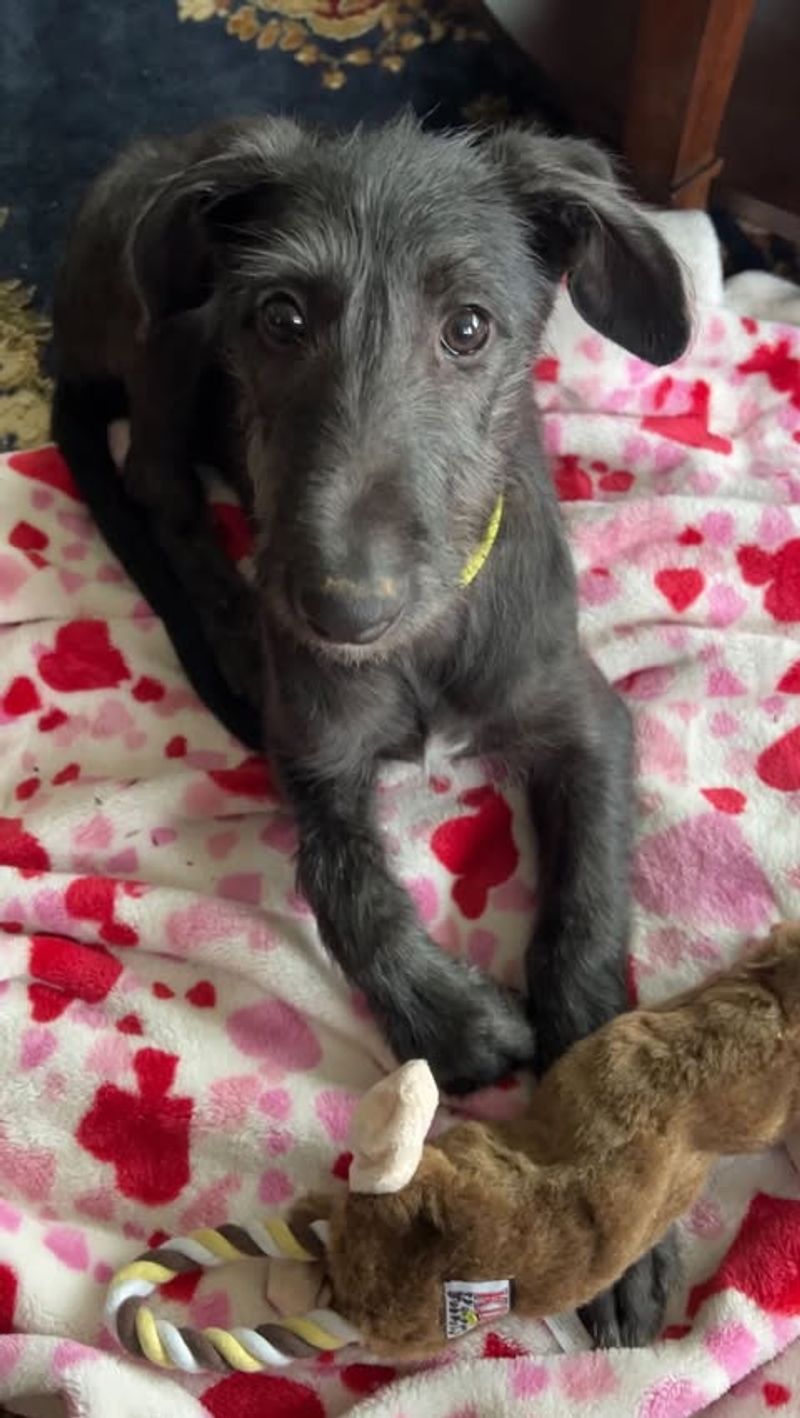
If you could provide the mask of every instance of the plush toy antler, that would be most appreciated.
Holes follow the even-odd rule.
[[[575,1046],[541,1081],[528,1116],[513,1123],[458,1125],[430,1145],[424,1142],[439,1096],[426,1063],[413,1061],[371,1089],[356,1111],[350,1188],[346,1194],[310,1196],[293,1209],[288,1222],[197,1233],[144,1256],[116,1276],[109,1291],[109,1315],[123,1346],[154,1361],[193,1370],[202,1367],[255,1369],[359,1340],[377,1356],[421,1357],[483,1321],[513,1309],[522,1316],[545,1317],[577,1308],[613,1283],[693,1203],[718,1155],[758,1150],[784,1138],[800,1114],[800,925],[778,927],[764,945],[738,967],[655,1009],[632,1011]],[[331,1305],[253,1330],[189,1332],[154,1318],[144,1301],[154,1288],[181,1270],[255,1254],[323,1262]]]

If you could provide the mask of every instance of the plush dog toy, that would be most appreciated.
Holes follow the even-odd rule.
[[[428,1065],[412,1061],[376,1085],[362,1100],[353,1123],[354,1156],[347,1193],[308,1196],[288,1217],[251,1227],[229,1227],[169,1243],[119,1272],[109,1291],[109,1317],[126,1349],[182,1368],[256,1369],[357,1341],[378,1357],[420,1358],[479,1323],[513,1309],[519,1316],[544,1317],[575,1309],[605,1289],[658,1240],[695,1199],[718,1155],[757,1151],[782,1139],[800,1118],[800,924],[781,926],[737,967],[660,1006],[624,1014],[572,1048],[542,1079],[527,1117],[515,1122],[458,1124],[433,1143],[424,1142],[439,1099]],[[192,1332],[155,1319],[145,1300],[155,1285],[203,1262],[216,1264],[247,1253],[288,1257],[302,1262],[316,1309],[251,1330]]]

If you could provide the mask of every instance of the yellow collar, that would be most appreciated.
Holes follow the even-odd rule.
[[[459,578],[459,583],[462,588],[469,586],[481,570],[490,554],[495,543],[500,527],[503,515],[504,501],[502,492],[498,496],[483,538],[480,543],[470,556],[461,571]]]

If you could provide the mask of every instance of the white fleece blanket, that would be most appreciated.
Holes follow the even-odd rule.
[[[188,691],[161,628],[106,552],[54,450],[9,455],[0,465],[0,795],[0,1400],[54,1394],[80,1418],[336,1418],[470,1418],[507,1415],[676,1418],[704,1411],[736,1418],[798,1405],[800,1365],[789,1345],[800,1332],[800,1184],[787,1152],[726,1161],[681,1227],[687,1274],[662,1342],[638,1353],[564,1352],[548,1326],[512,1320],[453,1346],[442,1364],[398,1373],[355,1355],[278,1375],[178,1380],[117,1357],[102,1327],[103,1290],[112,1269],[157,1236],[280,1208],[308,1187],[342,1185],[353,1102],[392,1062],[376,1028],[320,948],[312,918],[293,888],[294,826],[263,765],[226,736]],[[535,383],[579,572],[583,638],[635,711],[639,753],[633,980],[642,1000],[660,999],[734,957],[747,936],[800,909],[800,332],[706,304],[691,351],[671,370],[655,371],[609,345],[560,305]],[[387,771],[380,799],[388,852],[440,946],[515,982],[534,904],[535,864],[523,805],[473,764]],[[196,1325],[263,1317],[258,1272],[247,1269],[176,1287],[165,1302]],[[685,245],[698,290],[720,301],[719,259],[706,226]],[[525,1106],[521,1084],[469,1100],[472,1112],[490,1116]],[[219,515],[232,550],[244,551],[240,521],[232,511]]]

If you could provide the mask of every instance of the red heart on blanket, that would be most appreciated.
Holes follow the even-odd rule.
[[[513,1358],[522,1357],[528,1352],[523,1347],[508,1339],[494,1332],[489,1332],[485,1338],[483,1346],[483,1358]]]
[[[37,727],[42,732],[49,732],[54,730],[67,722],[68,717],[60,708],[53,708],[46,713],[38,722]]]
[[[762,752],[756,763],[756,770],[759,777],[766,785],[779,791],[787,792],[800,790],[800,726],[791,730]]]
[[[116,687],[131,675],[123,656],[110,641],[107,623],[99,620],[78,620],[66,624],[58,629],[54,648],[41,656],[38,666],[40,676],[50,688],[63,692],[69,692]]]
[[[746,796],[739,791],[731,788],[701,789],[703,795],[718,811],[735,815],[743,811],[747,802]]]
[[[600,477],[599,486],[603,491],[624,493],[630,489],[634,482],[634,475],[626,470],[618,469],[607,473]]]
[[[19,521],[8,536],[9,543],[17,549],[26,552],[41,552],[49,545],[49,537],[38,528],[25,521]]]
[[[324,1418],[324,1409],[320,1398],[307,1386],[287,1378],[262,1375],[236,1374],[222,1380],[202,1396],[201,1404],[216,1418],[307,1418]]]
[[[144,1031],[141,1021],[137,1015],[133,1013],[129,1013],[119,1019],[116,1025],[118,1032],[132,1036],[139,1036],[143,1035]]]
[[[687,1314],[692,1319],[707,1299],[727,1289],[734,1289],[745,1295],[769,1314],[794,1315],[800,1311],[800,1202],[758,1192],[752,1200],[738,1233],[715,1275],[693,1288],[689,1295]]]
[[[170,739],[165,748],[165,756],[169,758],[177,758],[184,757],[187,752],[188,746],[186,738],[180,734]]]
[[[702,533],[697,529],[691,526],[687,526],[676,539],[682,545],[698,545],[703,543],[704,539]]]
[[[387,1365],[367,1363],[359,1363],[344,1366],[341,1370],[339,1376],[344,1386],[352,1392],[360,1395],[367,1396],[375,1392],[396,1378],[396,1369]]]
[[[160,682],[149,676],[142,676],[132,688],[133,697],[139,702],[158,702],[164,697],[166,690]]]
[[[209,770],[208,776],[221,789],[238,795],[256,799],[276,796],[275,787],[265,759],[259,755],[250,755],[232,769]]]
[[[577,457],[573,455],[563,455],[556,460],[553,473],[558,498],[562,501],[590,500],[595,496],[591,476],[579,465]]]
[[[352,1152],[347,1151],[338,1155],[331,1168],[331,1174],[338,1179],[346,1182],[349,1178],[349,1173],[353,1158]]]
[[[50,868],[50,858],[41,843],[31,834],[24,830],[21,819],[0,817],[0,865],[15,867],[22,870],[45,871]]]
[[[100,1161],[111,1163],[115,1168],[118,1188],[124,1195],[154,1206],[175,1200],[190,1179],[189,1139],[194,1103],[190,1097],[169,1096],[179,1059],[176,1055],[145,1047],[135,1055],[133,1066],[137,1077],[138,1092],[129,1092],[107,1082],[97,1090],[91,1107],[79,1124],[76,1135],[78,1143]]]
[[[80,775],[80,765],[76,763],[68,763],[65,767],[55,774],[52,780],[53,784],[59,786],[77,780]]]
[[[31,679],[25,676],[19,676],[13,680],[2,701],[2,709],[5,714],[12,716],[20,716],[39,709],[41,704],[37,688]]]
[[[769,1407],[776,1408],[784,1406],[789,1402],[791,1395],[791,1390],[786,1386],[782,1384],[773,1382],[767,1382],[763,1384],[762,1391],[766,1403]]]
[[[33,777],[22,781],[15,787],[15,798],[19,801],[26,801],[31,799],[39,790],[41,786],[41,781],[37,778]]]
[[[512,833],[512,815],[506,800],[489,785],[469,790],[460,799],[463,805],[478,811],[443,822],[433,833],[431,846],[436,858],[457,878],[451,890],[453,899],[467,919],[477,919],[486,908],[489,890],[510,879],[520,859]]]
[[[17,1275],[11,1266],[7,1264],[0,1264],[0,1334],[11,1334],[15,1332],[14,1316],[18,1286]]]
[[[790,340],[786,338],[778,340],[773,346],[767,343],[758,346],[748,360],[737,365],[738,372],[744,374],[766,374],[771,387],[778,392],[789,394],[793,406],[800,410],[800,359],[793,355]]]
[[[112,946],[134,946],[138,944],[139,938],[137,931],[126,923],[115,919],[115,903],[118,888],[127,895],[132,894],[125,889],[134,883],[118,883],[105,877],[82,877],[70,882],[65,893],[64,902],[67,912],[75,919],[92,921],[98,923],[98,933],[101,940]]]
[[[770,554],[756,545],[746,545],[739,548],[737,558],[743,578],[747,584],[756,586],[767,585],[767,590],[764,597],[764,608],[777,622],[786,623],[800,620],[800,538],[794,538]]]
[[[186,992],[186,998],[194,1007],[202,1009],[212,1008],[216,1003],[216,991],[214,986],[210,981],[200,980]]]
[[[798,660],[788,669],[782,677],[777,686],[777,691],[789,694],[800,694],[800,660]]]
[[[656,408],[663,407],[667,397],[675,388],[688,395],[688,406],[679,413],[666,415],[656,414],[645,417],[642,421],[642,428],[683,445],[726,454],[732,451],[731,439],[711,433],[709,424],[710,414],[711,390],[707,381],[697,380],[691,385],[674,380],[671,376],[666,376],[655,390],[654,403]]]
[[[705,587],[705,578],[697,568],[671,568],[659,571],[654,578],[655,585],[676,612],[684,612],[698,597]]]
[[[533,371],[534,379],[540,382],[557,382],[559,375],[559,360],[551,356],[542,356],[535,362]]]
[[[16,472],[80,501],[80,495],[67,465],[56,447],[50,446],[41,449],[15,453],[9,456],[6,464]]]
[[[28,986],[33,1020],[43,1022],[59,1017],[75,998],[96,1005],[106,998],[122,973],[121,963],[101,947],[87,946],[63,936],[51,935],[33,935],[31,942],[29,969],[34,980],[43,983]]]

